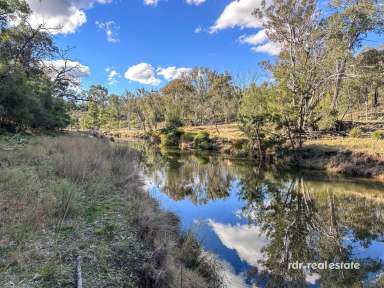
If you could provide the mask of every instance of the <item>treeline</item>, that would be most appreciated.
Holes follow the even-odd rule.
[[[0,0],[0,128],[10,130],[30,128],[49,129],[65,128],[70,122],[68,99],[75,95],[76,81],[71,75],[70,70],[77,67],[65,65],[69,62],[64,58],[65,52],[60,50],[54,43],[50,29],[42,25],[33,28],[27,21],[31,11],[25,0]],[[53,60],[60,60],[60,67],[55,66]]]
[[[83,93],[82,98],[87,100],[78,105],[78,110],[73,113],[79,116],[76,125],[82,128],[92,129],[105,128],[138,128],[147,131],[152,131],[162,127],[166,124],[172,123],[176,126],[228,123],[236,121],[238,109],[241,97],[241,89],[235,86],[231,76],[227,73],[220,73],[204,68],[195,68],[191,73],[185,74],[183,78],[174,80],[158,91],[147,91],[140,89],[133,93],[129,91],[123,96],[109,95],[107,89],[99,85],[95,85]]]
[[[198,68],[178,79],[172,81],[159,91],[151,91],[139,90],[135,93],[127,93],[122,96],[109,96],[107,90],[99,86],[93,86],[86,94],[87,101],[78,106],[78,111],[82,111],[77,125],[86,128],[138,128],[148,132],[164,128],[169,132],[169,128],[175,128],[185,125],[214,125],[239,121],[241,128],[249,140],[249,148],[252,153],[264,155],[267,149],[288,144],[292,149],[301,148],[308,131],[329,128],[337,129],[339,124],[350,112],[379,105],[384,83],[384,48],[362,48],[368,34],[381,35],[384,27],[384,8],[374,0],[351,0],[329,1],[326,12],[320,13],[317,1],[307,0],[290,0],[288,1],[274,1],[272,5],[253,11],[253,15],[262,21],[269,39],[281,47],[281,51],[276,60],[270,63],[262,63],[264,68],[270,73],[272,80],[267,83],[253,83],[242,89],[235,82],[230,74],[218,72],[203,68]]]
[[[43,128],[52,129],[66,127],[70,120],[67,112],[71,112],[71,126],[90,129],[137,128],[149,133],[161,129],[175,129],[180,126],[213,125],[237,122],[249,140],[250,152],[262,155],[270,148],[288,145],[292,148],[301,148],[308,131],[323,128],[334,128],[353,111],[379,106],[384,84],[384,47],[373,49],[362,49],[367,35],[380,35],[384,29],[384,7],[374,0],[346,0],[330,1],[323,12],[318,9],[318,0],[297,0],[275,1],[270,5],[249,13],[260,20],[270,41],[279,46],[281,51],[274,61],[261,63],[272,79],[267,83],[254,82],[248,85],[237,83],[229,73],[221,73],[205,68],[196,68],[158,90],[147,91],[142,89],[122,95],[110,95],[105,87],[94,85],[86,91],[79,92],[78,81],[72,76],[74,68],[65,57],[65,52],[56,47],[49,30],[42,25],[36,28],[31,27],[27,21],[30,11],[24,0],[2,0],[0,6],[0,124],[26,128]],[[61,60],[59,67],[51,64]]]

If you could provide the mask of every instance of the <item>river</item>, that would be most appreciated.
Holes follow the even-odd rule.
[[[272,168],[265,168],[252,161],[229,159],[217,154],[195,154],[155,149],[142,145],[144,173],[148,189],[153,196],[158,199],[162,207],[175,213],[180,218],[182,231],[190,230],[195,234],[205,251],[219,263],[220,270],[229,287],[381,287],[377,280],[384,274],[384,185],[365,180],[360,180],[331,176],[319,172],[307,171],[283,171]],[[350,268],[351,262],[359,264],[359,269],[335,269],[323,269],[322,265],[346,263],[344,268]],[[308,265],[305,263],[319,263],[319,268]],[[303,263],[302,269],[297,269],[298,263]]]

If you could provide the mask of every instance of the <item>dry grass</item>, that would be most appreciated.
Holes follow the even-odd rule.
[[[184,131],[192,134],[196,134],[202,131],[207,131],[210,135],[210,136],[219,138],[227,140],[235,140],[240,139],[245,137],[243,133],[239,128],[237,123],[218,125],[216,130],[216,125],[192,126],[181,127]],[[106,131],[107,134],[113,136],[117,138],[136,138],[143,134],[143,131],[138,129],[115,129],[110,131]]]
[[[161,210],[153,199],[141,189],[142,184],[139,176],[136,153],[123,144],[113,144],[92,137],[68,136],[30,138],[30,143],[11,151],[0,151],[0,287],[73,287],[75,260],[78,255],[82,256],[83,281],[87,287],[177,287],[179,267],[183,265],[177,257],[183,245],[179,243],[178,221],[174,215]],[[186,269],[193,280],[186,280],[184,287],[206,287],[208,277],[200,276],[198,269]]]
[[[321,149],[340,151],[345,150],[349,150],[353,152],[361,152],[375,155],[377,154],[384,155],[384,140],[378,140],[370,138],[363,138],[341,137],[335,137],[333,138],[324,138],[309,140],[305,142],[305,147],[311,147]]]
[[[235,140],[245,138],[245,137],[243,133],[239,128],[237,123],[231,123],[233,124],[228,124],[218,125],[216,130],[216,125],[196,126],[183,127],[184,131],[189,133],[196,134],[199,132],[203,131],[207,131],[210,135],[211,137],[215,137],[227,140]]]
[[[121,129],[116,129],[105,131],[105,133],[113,137],[118,138],[137,138],[145,131],[138,129],[132,129],[125,128]]]

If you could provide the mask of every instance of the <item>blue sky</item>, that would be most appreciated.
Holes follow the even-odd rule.
[[[252,10],[260,5],[261,0],[127,0],[42,0],[28,0],[34,12],[34,21],[43,21],[51,26],[61,25],[55,36],[56,42],[61,48],[72,47],[70,58],[82,64],[84,68],[83,88],[95,83],[103,84],[112,92],[117,93],[142,87],[155,89],[178,77],[180,73],[196,66],[204,66],[220,71],[229,71],[240,81],[244,81],[265,75],[258,65],[261,60],[272,60],[278,48],[266,38],[258,21],[249,14]],[[372,46],[379,46],[374,42]]]

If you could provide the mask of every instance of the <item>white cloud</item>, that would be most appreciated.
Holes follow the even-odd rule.
[[[46,60],[48,61],[44,61],[44,65],[46,68],[48,73],[53,77],[55,77],[57,73],[61,71],[65,68],[67,75],[76,79],[80,81],[84,78],[89,76],[90,74],[90,68],[87,66],[80,63],[81,62],[66,60],[68,61],[60,60]]]
[[[261,8],[263,0],[235,0],[228,4],[213,26],[209,29],[211,33],[228,28],[240,27],[241,28],[259,28],[262,26],[262,22],[251,13],[257,8]]]
[[[195,28],[194,33],[199,33],[203,31],[203,28],[200,26],[199,26]]]
[[[269,41],[267,34],[265,29],[263,29],[252,35],[244,35],[240,36],[239,41],[242,44],[258,45],[251,48],[252,51],[258,53],[266,53],[272,55],[277,55],[280,53],[281,49],[280,45],[276,43]]]
[[[33,0],[26,0],[32,11],[29,21],[34,28],[41,24],[45,24],[47,28],[52,28],[51,34],[66,34],[73,33],[88,20],[84,11],[84,10],[92,7],[95,3],[99,3],[103,4],[112,2],[112,0],[51,0],[47,1]]]
[[[258,53],[266,53],[272,55],[277,55],[280,53],[281,49],[280,45],[276,43],[270,42],[266,42],[268,43],[254,47],[251,48],[252,51]]]
[[[113,85],[117,83],[118,82],[118,78],[122,77],[121,76],[120,73],[119,73],[113,68],[106,68],[106,72],[108,73],[108,81],[109,85]]]
[[[144,4],[147,5],[152,6],[156,6],[160,0],[144,0]]]
[[[265,258],[265,254],[261,250],[269,244],[269,240],[267,239],[266,235],[261,232],[259,226],[249,225],[234,225],[218,223],[211,220],[210,219],[209,224],[213,229],[220,239],[223,244],[229,249],[236,250],[237,254],[242,260],[247,262],[250,266],[258,267],[261,271],[266,268],[259,262]]]
[[[186,0],[186,4],[187,3],[190,5],[195,5],[197,6],[207,1],[205,0]]]
[[[120,29],[114,21],[101,22],[97,21],[96,22],[97,27],[105,32],[107,37],[107,41],[112,43],[116,43],[120,41],[117,34],[116,30]]]
[[[223,245],[230,249],[235,250],[240,258],[251,266],[256,267],[261,271],[268,270],[263,264],[262,261],[266,259],[267,255],[263,251],[270,243],[270,241],[265,233],[263,233],[259,227],[255,225],[235,225],[218,223],[211,220],[209,220],[209,224],[220,239]],[[303,271],[305,274],[306,282],[314,285],[319,278],[320,280],[320,275],[304,269]]]
[[[239,41],[243,44],[247,44],[256,45],[261,44],[267,41],[268,39],[267,34],[266,36],[266,31],[267,30],[263,29],[252,35],[244,35],[240,36]]]
[[[157,79],[155,75],[154,69],[152,65],[147,63],[139,63],[141,64],[134,65],[128,68],[124,75],[126,79],[141,83],[142,84],[157,86],[161,83],[160,79]]]
[[[162,68],[161,67],[157,69],[157,75],[161,75],[162,76],[168,81],[181,78],[184,75],[189,73],[193,70],[190,68],[183,67],[177,68],[174,66],[170,66],[172,67]]]

